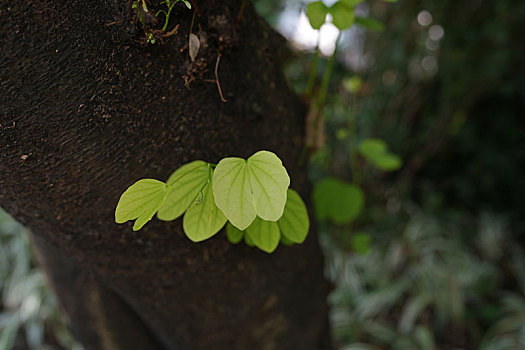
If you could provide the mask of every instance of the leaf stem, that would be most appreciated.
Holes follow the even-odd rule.
[[[311,98],[313,91],[315,83],[317,72],[317,68],[320,54],[319,45],[320,40],[320,36],[319,34],[315,51],[311,65],[309,75],[309,77],[306,90],[305,91],[305,95],[309,98]]]
[[[323,76],[319,93],[317,100],[316,106],[318,110],[321,110],[323,107],[326,99],[328,87],[331,77],[333,70],[334,63],[336,54],[337,53],[338,43],[341,36],[341,32],[340,31],[336,40],[334,49],[333,53],[329,59],[326,66]]]

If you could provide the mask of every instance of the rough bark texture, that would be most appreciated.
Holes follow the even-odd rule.
[[[114,209],[122,191],[142,177],[165,179],[180,165],[198,158],[212,163],[225,156],[247,156],[260,149],[272,150],[282,158],[292,178],[292,186],[307,195],[306,175],[296,165],[302,142],[304,108],[284,83],[277,59],[284,42],[258,18],[249,4],[242,13],[242,0],[199,0],[193,30],[202,40],[197,62],[191,63],[186,46],[193,12],[177,5],[169,22],[180,25],[178,34],[157,45],[145,45],[141,26],[129,1],[116,0],[0,1],[0,133],[0,205],[34,232],[43,259],[80,339],[90,348],[133,349],[319,349],[328,347],[326,287],[322,277],[322,261],[316,240],[312,233],[305,244],[280,248],[272,256],[243,245],[229,245],[223,232],[204,243],[194,244],[183,235],[180,220],[167,223],[154,220],[138,232],[131,232],[131,224],[114,224]],[[202,80],[212,79],[219,52],[221,57],[218,73],[227,103],[221,102],[216,85]]]

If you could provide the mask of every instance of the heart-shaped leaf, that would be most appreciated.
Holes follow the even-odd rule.
[[[242,231],[238,229],[229,222],[228,221],[226,228],[227,237],[230,243],[235,244],[239,243],[243,238],[244,236],[244,231]]]
[[[282,217],[279,219],[278,224],[282,234],[281,241],[283,237],[294,243],[303,243],[309,231],[309,220],[307,210],[305,205],[298,193],[292,189],[288,189],[288,196]]]
[[[184,213],[195,199],[208,180],[209,174],[209,164],[202,161],[195,161],[184,165],[175,171],[168,179],[167,185],[171,187],[170,191],[161,207],[159,209],[157,216],[160,220],[169,221],[176,219]]]
[[[210,181],[203,190],[203,194],[202,201],[199,197],[194,201],[186,212],[183,219],[183,229],[188,238],[194,242],[199,242],[208,239],[217,233],[225,224],[227,220],[225,216],[215,204],[213,196],[212,184]]]
[[[326,20],[326,16],[329,10],[327,6],[321,1],[316,1],[308,4],[305,10],[307,16],[312,27],[317,30],[324,24]]]
[[[279,243],[280,237],[279,225],[275,222],[267,221],[257,217],[251,225],[247,228],[246,232],[246,236],[252,241],[255,246],[264,251],[268,253],[272,253],[277,247]]]
[[[364,158],[369,162],[378,168],[385,171],[393,171],[398,169],[401,167],[402,163],[401,159],[396,155],[389,152],[386,143],[379,139],[369,138],[364,140],[363,140],[359,146],[359,151]]]
[[[350,222],[358,216],[362,209],[364,201],[364,196],[362,190],[357,186],[347,183],[335,178],[328,177],[322,180],[315,185],[313,194],[313,198],[318,219],[323,220],[329,219],[338,224],[345,224]]]
[[[340,30],[344,30],[350,28],[354,22],[354,8],[345,3],[341,1],[337,1],[329,10],[329,11],[332,16],[332,21],[335,26]]]
[[[133,228],[134,231],[140,230],[154,215],[162,204],[168,191],[168,186],[164,183],[158,180],[152,179],[143,179],[138,181],[131,186],[121,195],[115,211],[115,221],[118,223],[123,223],[127,221],[136,219]]]
[[[245,160],[240,158],[224,158],[219,162],[214,171],[213,178],[213,190],[216,205],[224,214],[230,222],[240,230],[244,230],[252,223],[256,216],[255,204],[253,195],[251,192],[249,180],[247,174],[247,165]]]
[[[283,214],[290,179],[280,159],[273,153],[266,151],[261,151],[254,154],[246,161],[240,158],[225,158],[220,161],[214,171],[213,177],[215,202],[232,224],[241,230],[246,229],[253,221],[257,215],[266,220],[277,221]]]
[[[250,185],[255,201],[256,214],[264,220],[273,221],[277,221],[283,214],[287,196],[287,190],[290,184],[290,179],[280,159],[273,153],[266,151],[259,151],[250,157],[247,161],[247,166]]]

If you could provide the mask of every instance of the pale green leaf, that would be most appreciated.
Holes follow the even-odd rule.
[[[123,223],[127,221],[137,219],[132,229],[136,231],[143,227],[153,216],[162,204],[168,191],[167,185],[159,180],[151,179],[143,179],[138,181],[127,189],[121,196],[117,205],[115,212],[115,221],[118,223]]]
[[[348,5],[343,2],[339,1],[334,4],[329,10],[329,11],[332,16],[332,22],[339,30],[343,30],[347,29],[353,25],[354,21],[354,11],[353,7]]]
[[[305,11],[310,23],[313,28],[318,30],[324,24],[329,10],[327,6],[321,1],[316,1],[308,4]]]
[[[350,222],[356,218],[362,210],[364,202],[364,195],[361,189],[355,185],[346,183],[338,179],[329,177],[322,180],[315,185],[313,194],[313,198],[317,217],[321,220],[330,220],[339,224],[345,224]]]
[[[276,222],[268,221],[262,219],[257,217],[251,225],[246,229],[246,234],[256,247],[268,253],[272,253],[277,247],[279,243],[280,239],[280,233],[278,224]]]
[[[378,168],[385,171],[391,171],[399,169],[401,167],[402,163],[401,159],[396,155],[388,151],[388,148],[385,142],[379,139],[368,138],[362,141],[359,147],[359,151],[367,161],[371,163]]]
[[[353,76],[353,77],[343,80],[343,85],[345,89],[349,92],[353,94],[358,93],[362,85],[362,81],[360,77],[356,76]]]
[[[386,171],[392,171],[397,170],[402,166],[402,162],[400,157],[396,155],[391,153],[388,153],[376,159],[374,163],[379,169]]]
[[[363,157],[369,161],[376,158],[381,156],[389,151],[386,144],[383,140],[372,138],[367,138],[362,141],[359,146],[359,150]]]
[[[225,216],[215,204],[212,187],[212,182],[209,182],[203,190],[203,195],[202,200],[195,200],[186,212],[183,219],[183,229],[188,238],[194,242],[199,242],[208,239],[217,233],[225,224],[227,220]]]
[[[257,215],[265,220],[272,221],[276,221],[282,216],[286,202],[288,188],[290,183],[290,179],[287,172],[280,159],[273,153],[266,151],[259,151],[250,157],[247,161],[247,166],[250,186],[255,202],[255,207]]]
[[[292,189],[288,189],[288,196],[283,215],[279,220],[278,224],[282,234],[281,241],[284,236],[288,240],[294,243],[303,243],[309,231],[309,222],[308,213],[305,205],[298,193]]]
[[[214,192],[215,200],[217,205],[234,226],[241,230],[246,229],[253,221],[257,215],[266,220],[276,221],[282,216],[286,200],[286,192],[290,182],[289,177],[280,159],[273,153],[266,151],[260,151],[251,156],[247,161],[240,158],[226,158],[220,161],[213,174]]]
[[[226,228],[227,237],[230,243],[235,244],[239,243],[243,238],[244,236],[244,231],[242,231],[238,229],[229,222],[228,221]]]
[[[245,160],[240,158],[224,158],[219,162],[214,171],[213,178],[213,192],[216,204],[230,222],[240,230],[244,230],[252,223],[256,216],[255,203],[254,198],[251,192],[249,180],[247,174],[247,164]]]
[[[172,187],[163,204],[159,209],[157,216],[160,220],[169,221],[176,219],[184,213],[195,199],[208,180],[209,174],[209,165],[202,161],[195,161],[184,165],[176,170],[168,179],[167,185]]]

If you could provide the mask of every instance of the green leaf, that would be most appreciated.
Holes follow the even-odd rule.
[[[402,162],[399,156],[396,155],[391,153],[388,153],[379,158],[375,160],[375,165],[380,169],[386,171],[393,171],[397,170],[402,167]]]
[[[244,231],[242,231],[238,229],[229,222],[228,221],[226,228],[227,237],[230,243],[235,244],[239,243],[243,238],[244,236]]]
[[[353,94],[357,93],[360,89],[362,84],[362,82],[361,78],[357,76],[352,76],[354,77],[348,78],[343,80],[343,85],[345,89],[349,92]]]
[[[245,234],[244,236],[244,240],[247,246],[248,245],[250,247],[254,247],[255,245],[252,239],[247,235],[249,234]]]
[[[127,189],[121,196],[117,205],[115,212],[115,221],[118,223],[123,223],[127,221],[136,219],[133,229],[135,231],[140,230],[153,216],[162,204],[168,191],[167,185],[159,180],[151,179],[143,179],[138,181]]]
[[[401,167],[402,163],[401,159],[396,155],[389,152],[386,143],[379,139],[369,138],[362,141],[359,147],[359,151],[364,158],[378,168],[385,171],[391,171],[399,169]]]
[[[384,29],[384,24],[377,20],[372,18],[364,17],[355,17],[355,22],[363,27],[372,31],[383,31]]]
[[[183,219],[183,228],[188,238],[194,242],[199,242],[208,239],[217,233],[225,224],[227,220],[223,213],[217,208],[213,197],[212,182],[209,182],[203,190],[203,195],[202,200],[196,199],[186,212]]]
[[[386,143],[379,139],[369,138],[362,141],[359,147],[360,152],[367,160],[374,159],[381,156],[387,152],[388,150]]]
[[[357,217],[363,208],[364,200],[364,196],[362,190],[357,186],[347,183],[335,178],[328,177],[322,180],[315,185],[313,193],[313,200],[315,205],[316,215],[320,220],[331,220],[336,223],[341,224],[349,223]]]
[[[255,201],[251,192],[249,180],[246,174],[247,170],[247,165],[245,160],[240,158],[224,158],[219,162],[214,171],[213,178],[213,192],[216,204],[230,222],[240,230],[244,230],[252,223],[256,216]]]
[[[184,213],[195,199],[208,181],[209,173],[209,165],[202,161],[195,161],[184,165],[176,170],[168,179],[167,184],[171,189],[164,202],[159,209],[157,216],[160,220],[169,221],[176,219]]]
[[[360,3],[361,3],[365,0],[338,0],[341,2],[346,5],[350,7],[354,7]]]
[[[321,1],[316,1],[308,4],[305,11],[311,25],[314,29],[318,30],[324,24],[329,10],[327,6]]]
[[[344,30],[350,28],[354,22],[354,8],[343,2],[339,1],[334,4],[329,10],[329,11],[332,16],[332,21],[335,26],[340,30]]]
[[[268,221],[262,219],[257,217],[251,225],[247,228],[246,232],[246,236],[252,241],[255,246],[264,251],[268,253],[272,253],[277,247],[279,243],[280,239],[280,233],[278,224],[276,222]]]
[[[285,237],[282,233],[281,235],[280,242],[285,245],[290,246],[291,246],[295,243]]]
[[[352,250],[358,254],[362,254],[363,255],[367,254],[370,250],[371,237],[368,233],[360,232],[353,235],[352,234],[351,242]]]
[[[225,158],[221,160],[215,169],[213,177],[215,202],[232,224],[241,230],[246,229],[253,221],[257,215],[266,220],[277,221],[283,214],[290,179],[280,159],[273,153],[266,151],[260,151],[251,156],[247,161],[240,158]]]
[[[290,178],[280,159],[273,153],[266,151],[259,151],[250,157],[247,161],[247,166],[250,185],[255,201],[255,207],[257,215],[265,220],[272,221],[276,221],[282,216],[287,197],[287,190],[290,184]]]
[[[287,200],[282,217],[279,219],[278,224],[282,234],[281,239],[285,238],[291,242],[296,243],[303,243],[308,233],[310,224],[306,207],[298,193],[292,189],[288,189],[288,195]]]

